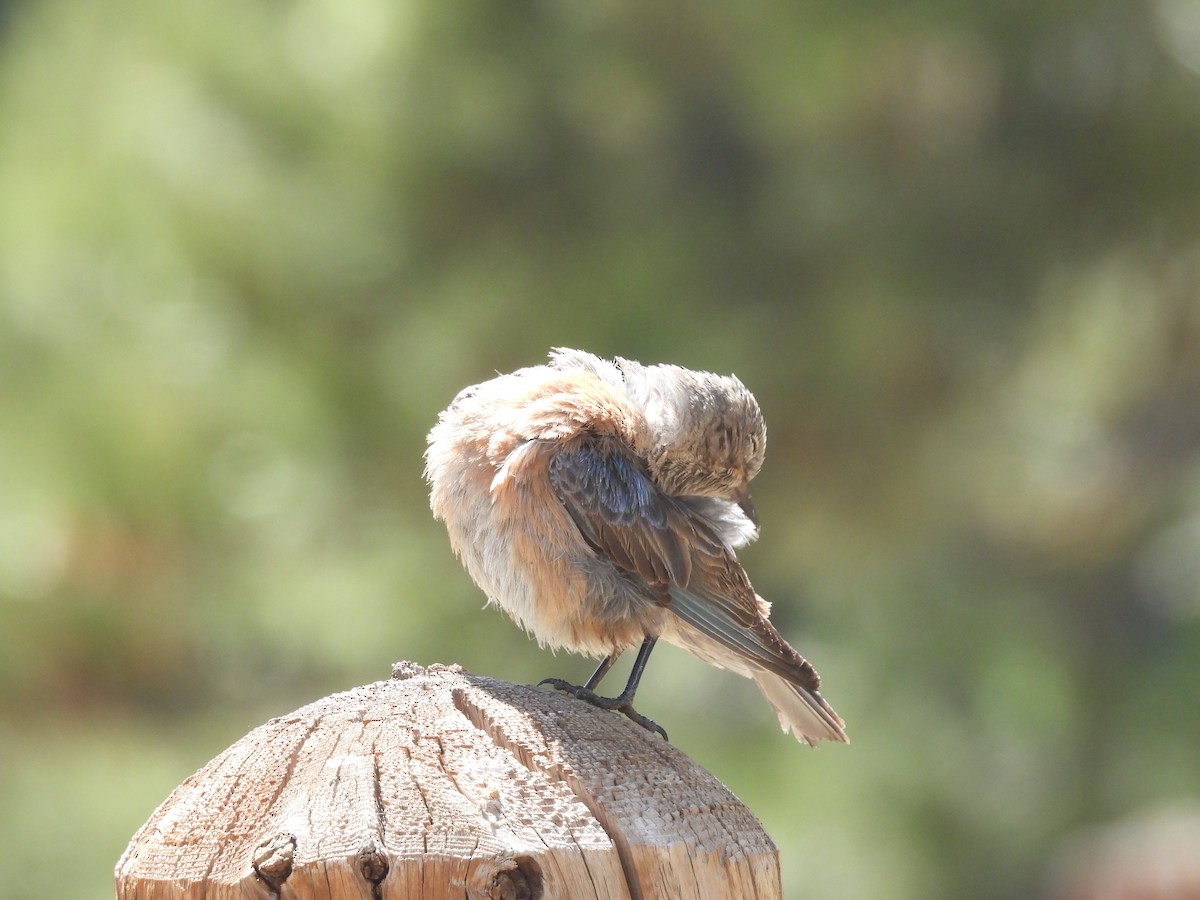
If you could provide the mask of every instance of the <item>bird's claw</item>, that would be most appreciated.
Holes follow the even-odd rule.
[[[599,708],[620,713],[646,730],[656,733],[669,742],[668,736],[664,729],[652,720],[639,713],[633,708],[631,700],[623,695],[613,698],[601,696],[586,686],[575,685],[563,679],[555,678],[547,678],[538,682],[538,686],[549,686],[559,691],[570,694],[576,698]]]
[[[615,708],[632,721],[649,731],[658,734],[664,741],[669,743],[669,737],[663,728],[652,720],[635,711],[631,704],[624,704]]]

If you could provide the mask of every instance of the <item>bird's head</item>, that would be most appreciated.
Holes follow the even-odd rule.
[[[687,370],[674,366],[639,366],[640,372],[626,371],[627,362],[620,360],[628,386],[642,404],[651,436],[646,457],[654,480],[668,493],[678,496],[710,497],[736,503],[753,523],[756,518],[748,486],[763,464],[767,431],[758,403],[748,389],[735,377]]]

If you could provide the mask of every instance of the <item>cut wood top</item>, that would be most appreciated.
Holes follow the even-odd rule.
[[[756,818],[720,782],[659,737],[618,716],[562,694],[466,674],[460,667],[399,663],[392,678],[325,698],[255,729],[181,784],[138,831],[116,867],[118,900],[182,898],[501,898],[780,898],[778,852]]]

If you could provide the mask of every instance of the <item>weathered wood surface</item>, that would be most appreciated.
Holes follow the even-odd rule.
[[[177,788],[136,834],[115,869],[118,900],[165,900],[169,898],[391,898],[408,900],[554,898],[780,898],[778,852],[756,818],[718,781],[670,745],[627,720],[562,694],[465,674],[459,667],[400,663],[389,680],[336,694],[266,723],[229,748]]]

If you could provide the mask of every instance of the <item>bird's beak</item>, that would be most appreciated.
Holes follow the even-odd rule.
[[[755,527],[758,523],[757,512],[750,495],[748,485],[744,485],[737,490],[734,496],[735,502]]]

